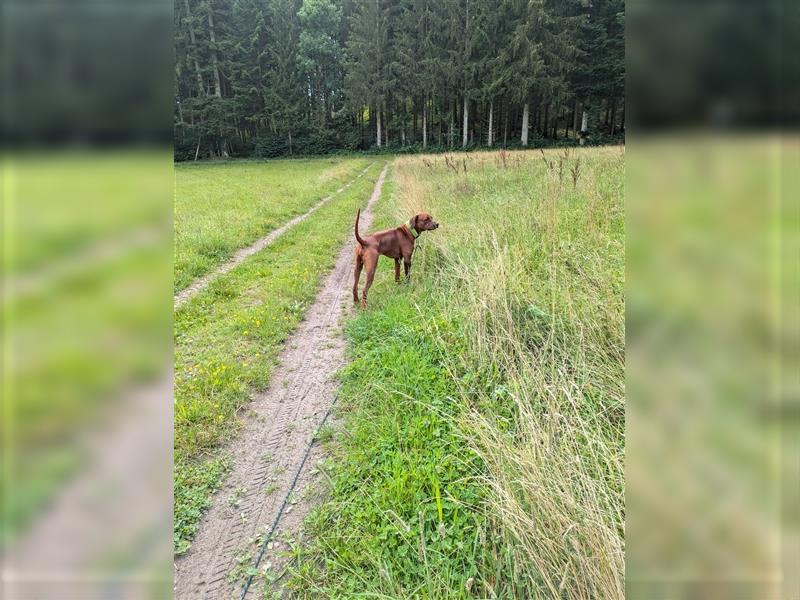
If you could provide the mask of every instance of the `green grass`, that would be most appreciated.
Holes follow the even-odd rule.
[[[4,157],[3,274],[8,278],[3,312],[5,361],[2,374],[5,402],[3,437],[4,476],[0,489],[3,500],[2,545],[12,542],[56,495],[60,486],[83,467],[89,454],[83,442],[87,435],[111,422],[127,393],[165,374],[168,357],[170,314],[163,304],[164,293],[170,292],[170,266],[169,213],[164,204],[171,191],[171,153],[157,150],[95,152],[91,151],[33,152]],[[151,235],[143,243],[130,233],[147,231]]]
[[[25,274],[43,267],[52,266],[52,262],[69,258],[100,244],[124,241],[126,235],[144,228],[160,227],[169,222],[169,212],[164,203],[164,195],[172,187],[170,163],[165,160],[166,153],[160,150],[94,152],[88,151],[36,152],[21,153],[3,158],[5,192],[8,204],[5,213],[3,272],[9,274]]]
[[[254,392],[265,389],[283,341],[298,324],[314,297],[324,275],[332,265],[340,247],[352,234],[352,220],[357,208],[365,205],[383,163],[375,163],[363,178],[261,252],[250,258],[226,276],[213,281],[207,289],[177,311],[175,321],[175,550],[179,554],[188,548],[202,511],[207,507],[209,494],[218,484],[224,472],[222,468],[213,469],[213,477],[202,474],[206,465],[217,465],[225,458],[222,449],[235,435],[240,422],[238,415]]]
[[[309,539],[297,549],[291,586],[299,597],[462,598],[622,598],[624,562],[624,208],[623,203],[624,149],[606,148],[564,152],[467,155],[467,170],[449,168],[441,156],[396,159],[393,196],[381,202],[377,226],[391,226],[422,210],[430,211],[443,227],[421,237],[410,286],[393,284],[391,261],[381,259],[368,310],[351,321],[347,329],[351,362],[344,372],[340,401],[341,427],[325,469],[330,481],[330,497],[309,519]]]
[[[364,170],[375,159],[369,158],[326,158],[322,159],[282,160],[264,162],[236,161],[225,163],[176,164],[175,235],[175,290],[179,291],[230,257],[235,251],[248,245],[298,214],[302,214],[323,197],[331,194]]]

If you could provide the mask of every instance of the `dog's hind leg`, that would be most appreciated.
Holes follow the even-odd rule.
[[[400,278],[400,261],[399,257],[394,259],[394,264],[395,282],[399,284]]]
[[[375,252],[366,253],[363,257],[364,266],[366,270],[366,280],[364,288],[362,292],[361,306],[362,310],[366,308],[368,292],[373,282],[374,277],[378,260],[378,254],[376,250]]]
[[[363,260],[361,254],[357,252],[355,257],[354,280],[352,292],[353,294],[353,300],[356,305],[359,301],[358,292],[358,286],[361,273],[363,266]]]

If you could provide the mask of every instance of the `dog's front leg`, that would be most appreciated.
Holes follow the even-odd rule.
[[[406,281],[410,281],[411,262],[410,258],[406,259],[405,257],[404,259],[404,269]]]

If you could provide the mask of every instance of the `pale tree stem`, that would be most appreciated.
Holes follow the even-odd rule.
[[[423,104],[422,122],[423,138],[423,147],[426,148],[427,146],[427,97],[426,97]]]
[[[527,146],[528,144],[529,113],[529,104],[526,102],[523,107],[522,127],[521,138],[521,142],[523,146]]]
[[[381,118],[381,112],[379,107],[376,114],[377,132],[377,148],[381,149],[382,145],[382,141]]]
[[[466,148],[468,141],[468,99],[466,95],[466,89],[463,102],[463,123],[462,148]]]
[[[586,141],[587,134],[588,128],[588,110],[584,107],[581,124],[580,137],[580,142],[579,142],[581,146],[585,145]]]
[[[491,147],[493,142],[493,102],[491,100],[489,110],[488,133],[488,146]]]

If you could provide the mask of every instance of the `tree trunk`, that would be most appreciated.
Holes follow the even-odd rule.
[[[488,147],[492,147],[493,125],[493,101],[490,101],[489,113],[488,124],[488,141],[487,143]]]
[[[438,122],[439,126],[438,131],[438,146],[441,148],[443,145],[443,114],[441,104],[439,107],[439,115]]]
[[[449,142],[448,144],[451,148],[453,145],[454,138],[455,132],[454,133],[455,112],[455,108],[450,113],[450,123]]]
[[[573,114],[573,124],[572,128],[577,136],[578,128],[579,103],[579,102],[576,98],[574,105]]]
[[[213,18],[213,9],[209,4],[208,11],[209,9],[208,16],[209,32],[211,44],[211,54],[214,78],[215,86],[215,95],[222,98],[221,81],[218,63],[218,58],[216,50],[216,43]]]
[[[510,109],[507,102],[508,101],[504,102],[505,106],[504,132],[503,143],[503,147],[507,147],[508,130],[508,126],[510,114],[509,115]]]
[[[529,108],[529,104],[526,102],[523,107],[522,125],[521,136],[521,142],[523,146],[527,146],[528,144]]]
[[[549,111],[550,105],[548,102],[545,107],[543,118],[543,126],[541,129],[543,137],[547,137],[549,132],[548,133],[549,127]]]
[[[557,139],[558,122],[561,111],[561,106],[560,101],[556,108],[554,115],[553,125],[552,132],[552,138]]]
[[[466,71],[464,77],[463,110],[462,148],[466,148],[468,143],[468,116],[469,110],[467,92],[468,79]],[[464,45],[464,52],[463,57],[465,61],[468,59],[468,46],[470,22],[470,1],[466,0],[465,11]]]
[[[441,147],[443,146],[443,130],[442,115],[440,111],[438,117],[438,146]]]
[[[568,139],[569,135],[570,128],[576,117],[576,108],[574,104],[573,105],[572,114],[566,119],[565,130],[565,134],[564,139]]]
[[[422,120],[422,128],[423,148],[427,148],[427,97],[423,103]]]
[[[581,146],[585,145],[586,141],[587,134],[588,128],[588,111],[584,105],[582,117],[581,127],[580,134],[580,144]]]
[[[377,108],[376,115],[376,119],[377,129],[376,133],[377,147],[379,150],[382,146],[382,142],[381,119],[381,113],[380,108]]]
[[[198,87],[199,95],[201,96],[205,95],[205,88],[203,84],[202,76],[199,64],[195,54],[193,62],[194,64]],[[197,52],[195,35],[193,26],[189,23],[188,27],[193,53]],[[188,19],[191,20],[191,13],[188,0],[184,0],[184,3]]]
[[[463,121],[462,144],[462,148],[466,148],[468,143],[468,99],[466,93],[466,87],[463,102]]]
[[[616,98],[613,97],[610,110],[610,124],[609,133],[613,136],[615,132],[616,110]]]
[[[385,108],[383,112],[384,121],[385,139],[385,145],[388,150],[389,144],[389,123],[390,119],[389,116],[388,109]]]

